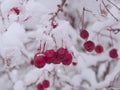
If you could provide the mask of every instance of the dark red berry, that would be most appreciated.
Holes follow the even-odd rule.
[[[53,28],[53,29],[57,27],[59,25],[55,23],[56,24],[52,23],[51,25]]]
[[[57,56],[58,63],[59,62],[60,62],[66,59],[66,57],[64,56]]]
[[[57,54],[60,55],[66,55],[67,52],[68,54],[68,50],[67,49],[62,47],[63,48],[59,48],[57,51]]]
[[[84,49],[89,52],[91,52],[95,49],[95,45],[94,42],[90,41],[86,41],[84,44]]]
[[[47,50],[45,53],[47,60],[48,65],[49,64],[53,62],[55,61],[53,60],[55,60],[57,56],[55,51],[53,50]]]
[[[46,50],[45,54],[47,58],[51,58],[56,56],[56,52],[53,50]]]
[[[72,61],[71,59],[67,59],[61,62],[63,63],[61,64],[65,65],[69,65],[73,62]]]
[[[55,60],[54,58],[53,64],[60,64],[61,62],[62,61],[56,58]]]
[[[69,51],[65,48],[59,48],[57,51],[57,59],[61,61],[62,61],[66,59],[66,55],[68,52]]]
[[[18,16],[20,12],[20,11],[17,7],[13,7],[10,11],[11,11],[17,14]]]
[[[44,90],[44,86],[40,83],[38,83],[37,88],[37,90]]]
[[[95,48],[95,52],[98,53],[98,54],[103,52],[104,50],[102,45],[97,45]]]
[[[87,39],[89,36],[89,34],[87,30],[81,30],[80,33],[80,37],[84,39]]]
[[[34,65],[34,60],[31,60],[30,63],[32,65]]]
[[[72,55],[69,53],[67,53],[65,57],[65,60],[62,61],[62,64],[66,65],[70,65],[72,62]]]
[[[44,88],[48,88],[50,85],[50,84],[49,80],[43,80],[42,84]]]
[[[44,55],[36,54],[34,57],[34,65],[39,68],[41,68],[45,66],[46,62],[46,57]]]
[[[114,48],[109,51],[109,56],[112,58],[117,58],[118,56],[117,49]]]
[[[72,62],[72,65],[75,66],[77,65],[77,62]]]

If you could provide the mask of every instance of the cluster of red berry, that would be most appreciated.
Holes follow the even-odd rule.
[[[64,65],[70,65],[72,62],[72,55],[68,50],[68,49],[62,47],[60,48],[56,51],[52,50],[54,49],[48,50],[47,49],[44,53],[40,54],[42,53],[36,53],[34,57],[34,59],[32,63],[37,67],[40,68],[44,67],[46,63],[49,64],[53,63],[54,64],[58,64],[62,63]]]
[[[92,52],[94,49],[96,53],[99,54],[103,52],[104,50],[103,46],[99,44],[97,45],[95,45],[95,43],[93,41],[90,40],[86,41],[83,45],[85,50],[89,52]],[[109,56],[112,58],[117,58],[118,56],[117,49],[116,48],[112,48],[109,52]],[[81,30],[80,33],[80,37],[83,39],[87,40],[89,36],[89,32],[86,30]]]
[[[41,84],[41,82],[37,84],[37,90],[43,90],[50,87],[50,83],[49,80],[43,80]]]

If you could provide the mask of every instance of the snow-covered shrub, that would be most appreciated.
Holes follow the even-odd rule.
[[[119,0],[0,0],[0,62],[0,88],[3,90],[120,90],[120,63],[119,59],[120,53],[120,17],[120,4]]]

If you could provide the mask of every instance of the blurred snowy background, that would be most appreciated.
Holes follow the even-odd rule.
[[[50,87],[43,90],[116,90],[120,90],[120,57],[119,59],[120,51],[120,7],[120,0],[0,0],[0,90],[37,90],[37,84],[46,78],[50,83]],[[39,48],[42,50],[57,49],[61,47],[66,47],[73,55],[72,63],[68,66],[60,64],[46,64],[45,67],[41,68],[40,69],[31,64],[31,60],[33,60],[35,54]],[[85,50],[83,44],[87,41],[80,37],[80,29],[85,28],[89,33],[88,41],[89,40],[93,41],[96,45],[101,45],[104,47],[104,51],[100,54],[98,54],[93,50],[92,52],[88,52]],[[117,50],[118,58],[111,58],[109,54],[110,50],[114,48]],[[40,89],[38,90],[42,90],[44,89]]]

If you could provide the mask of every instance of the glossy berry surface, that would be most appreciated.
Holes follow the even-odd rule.
[[[117,58],[118,56],[117,49],[114,48],[109,51],[109,56],[112,58]]]
[[[38,83],[37,88],[37,90],[44,90],[44,88],[42,84],[40,83]]]
[[[44,88],[48,88],[50,85],[50,84],[49,80],[43,80],[42,84]]]
[[[89,52],[91,52],[95,49],[95,45],[94,42],[90,41],[86,41],[84,44],[84,49]]]
[[[98,45],[96,46],[95,47],[95,52],[99,54],[103,52],[104,50],[102,45]]]
[[[83,39],[87,39],[89,36],[89,34],[87,30],[81,30],[80,33],[80,37]]]
[[[45,66],[46,62],[46,57],[42,55],[36,54],[34,57],[34,65],[39,68],[41,68]]]

